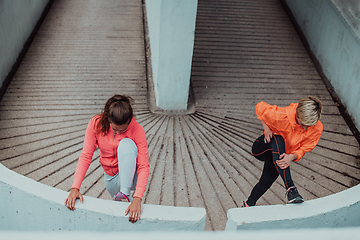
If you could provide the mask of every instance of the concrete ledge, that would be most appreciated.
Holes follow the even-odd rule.
[[[161,239],[182,240],[211,240],[226,239],[231,240],[235,239],[258,240],[277,240],[282,237],[287,239],[287,236],[291,236],[291,240],[320,239],[342,240],[345,239],[359,239],[360,233],[360,227],[355,228],[320,229],[314,229],[280,230],[282,231],[275,230],[253,231],[231,232],[218,231],[216,232],[165,232],[114,232],[107,233],[101,232],[85,232],[81,231],[71,232],[30,232],[0,231],[0,236],[4,239],[18,240],[31,239],[43,240],[84,239],[88,240],[109,239],[136,239],[157,240]]]
[[[356,186],[341,192],[325,197],[313,200],[306,201],[301,204],[273,205],[274,206],[260,206],[248,208],[236,208],[227,210],[228,220],[225,231],[250,230],[270,229],[319,228],[348,227],[360,226],[360,185]]]
[[[204,230],[205,226],[206,212],[204,208],[190,208],[150,205],[142,204],[142,219],[134,224],[128,222],[128,217],[124,217],[124,212],[129,204],[99,199],[84,196],[84,203],[77,202],[75,211],[68,210],[64,205],[64,201],[68,193],[37,182],[31,179],[27,178],[12,171],[0,164],[0,207],[0,230],[11,230],[20,231],[24,230],[41,231],[79,230],[88,231],[170,231],[174,230],[187,231],[195,231]]]

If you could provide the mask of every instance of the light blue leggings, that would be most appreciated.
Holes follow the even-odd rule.
[[[120,142],[117,149],[118,157],[118,161],[119,173],[114,176],[110,176],[104,173],[104,178],[105,186],[112,198],[120,191],[125,194],[129,196],[131,188],[136,186],[137,177],[136,170],[137,147],[133,140],[127,138],[123,138]]]

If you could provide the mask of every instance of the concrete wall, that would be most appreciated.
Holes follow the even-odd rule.
[[[292,229],[279,231],[274,231],[270,230],[264,231],[220,232],[149,232],[145,233],[141,232],[115,232],[107,233],[74,231],[68,232],[24,232],[4,231],[0,231],[0,235],[2,239],[21,240],[28,239],[45,240],[84,239],[88,240],[111,239],[133,239],[160,240],[164,239],[179,240],[220,240],[224,239],[229,240],[272,240],[287,239],[296,240],[317,239],[321,240],[326,239],[332,240],[359,239],[360,233],[360,228],[340,228],[336,229],[318,229],[296,230]]]
[[[148,26],[148,33],[150,41],[151,60],[152,68],[152,76],[157,107],[164,110],[186,110],[188,103],[190,80],[194,40],[195,25],[197,8],[197,0],[145,0]]]
[[[291,10],[294,16],[309,44],[311,50],[317,58],[323,69],[324,73],[331,83],[335,91],[353,118],[358,129],[360,129],[360,63],[359,16],[354,15],[354,22],[349,21],[348,15],[349,10],[359,11],[356,6],[349,4],[356,1],[343,0],[345,1],[329,0],[284,0]],[[339,3],[345,3],[349,3],[346,8],[337,4]]]
[[[4,81],[18,57],[24,45],[34,28],[49,0],[29,0],[25,1],[21,0],[0,0],[0,86],[3,86]]]
[[[271,206],[259,206],[247,208],[236,208],[228,210],[228,221],[226,227],[226,231],[249,230],[279,229],[298,228],[296,229],[312,228],[326,228],[349,227],[360,227],[360,184],[344,191],[318,199],[306,201],[300,204],[275,205]]]
[[[16,173],[8,169],[1,164],[0,165],[0,230],[25,231],[67,231],[71,230],[84,231],[168,231],[176,230],[185,231],[193,231],[204,230],[205,226],[206,212],[204,208],[190,208],[150,205],[142,204],[142,219],[134,224],[130,223],[124,213],[129,204],[120,202],[98,199],[84,196],[84,203],[77,202],[75,211],[68,210],[64,205],[64,201],[68,193],[37,182]],[[3,239],[2,233],[0,238]]]

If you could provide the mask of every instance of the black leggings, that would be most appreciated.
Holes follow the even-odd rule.
[[[252,147],[252,154],[259,160],[264,162],[264,166],[262,174],[260,179],[253,189],[246,203],[250,206],[254,206],[259,198],[268,190],[275,181],[280,174],[284,182],[286,189],[294,186],[291,176],[290,172],[290,168],[282,169],[276,164],[276,160],[280,159],[281,154],[285,153],[285,143],[283,137],[278,135],[274,135],[270,143],[264,143],[264,134],[257,139],[255,141]]]

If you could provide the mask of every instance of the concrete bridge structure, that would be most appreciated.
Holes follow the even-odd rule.
[[[81,151],[86,126],[90,118],[100,112],[106,100],[115,93],[126,94],[134,98],[137,121],[144,127],[147,136],[151,168],[148,186],[143,200],[145,209],[153,209],[186,208],[200,210],[199,216],[192,224],[210,230],[225,230],[227,223],[239,219],[243,222],[257,212],[285,211],[298,207],[304,212],[311,211],[334,200],[335,209],[352,210],[351,223],[338,226],[350,227],[359,226],[359,210],[356,192],[360,180],[359,117],[359,67],[360,49],[356,26],[356,13],[341,15],[343,9],[352,9],[351,0],[346,7],[338,5],[336,1],[260,1],[200,0],[187,5],[187,1],[103,1],[56,1],[29,1],[27,6],[15,1],[3,1],[0,6],[10,10],[0,12],[0,66],[0,74],[2,82],[0,109],[0,162],[4,167],[0,179],[9,174],[22,181],[31,181],[31,186],[48,185],[57,193],[53,196],[65,196],[71,185],[74,171]],[[286,206],[284,186],[279,179],[258,203],[259,207],[248,209],[238,209],[260,177],[262,164],[251,156],[251,143],[263,131],[255,115],[254,106],[259,101],[285,106],[307,95],[319,96],[324,105],[323,122],[325,130],[317,147],[291,166],[295,184],[307,202],[300,206]],[[105,189],[98,149],[80,190],[91,203],[108,204],[117,208]],[[10,200],[8,190],[22,184],[1,179],[2,204]],[[0,230],[12,230],[5,224],[12,215],[16,220],[16,209],[8,208],[9,212],[1,218]],[[28,42],[28,37],[46,6],[44,19]],[[360,231],[356,228],[334,230],[334,236]],[[175,37],[168,41],[173,29],[187,36],[186,40]],[[168,25],[184,17],[192,20],[183,25]],[[156,221],[157,216],[144,214],[149,221]],[[252,223],[255,229],[264,229],[263,224]],[[92,206],[84,205],[84,211],[93,211]],[[155,49],[151,44],[151,36],[155,36]],[[351,194],[347,201],[339,202],[347,194]],[[307,231],[299,231],[299,236],[307,236]],[[258,219],[273,224],[275,220]],[[14,232],[1,232],[12,237]],[[207,211],[203,222],[201,213]],[[330,231],[318,229],[319,234]],[[150,19],[158,12],[158,18]],[[300,224],[296,228],[307,227]],[[63,200],[56,199],[59,205]]]

